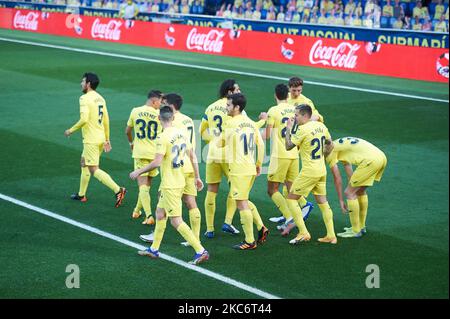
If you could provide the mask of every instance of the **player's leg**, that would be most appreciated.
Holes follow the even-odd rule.
[[[182,219],[182,199],[183,189],[165,190],[164,189],[165,197],[166,195],[165,202],[167,209],[169,218],[171,219],[171,224],[189,244],[195,251],[195,254],[192,263],[194,264],[198,264],[208,259],[209,255],[191,229]]]
[[[154,258],[159,258],[159,248],[163,238],[166,227],[167,222],[167,218],[165,210],[162,206],[164,206],[162,201],[162,197],[160,194],[160,198],[156,212],[156,224],[154,232],[147,237],[152,237],[151,240],[145,240],[153,243],[148,249],[141,251],[137,251],[141,255],[148,256]]]
[[[336,235],[334,230],[333,213],[330,206],[329,205],[326,195],[322,195],[314,194],[316,201],[318,204],[320,210],[321,210],[324,223],[326,227],[327,232],[326,236],[318,239],[319,242],[335,244],[337,243],[337,240]]]
[[[183,201],[188,209],[189,215],[190,228],[191,228],[196,238],[200,241],[201,216],[200,210],[198,208],[196,201],[196,197],[192,195],[188,194],[183,194]],[[188,246],[187,242],[181,244]]]
[[[376,160],[364,161],[358,166],[352,175],[344,192],[347,199],[347,203],[352,229],[338,235],[341,237],[349,238],[356,237],[361,237],[362,233],[361,232],[360,213],[360,209],[358,197],[358,192],[362,192],[367,186],[372,186],[375,179],[380,176],[377,174],[383,169],[384,165],[383,159]]]
[[[368,196],[366,191],[366,187],[361,187],[357,194],[359,206],[359,221],[361,229],[361,231],[364,235],[366,232],[366,221],[368,209]]]
[[[99,168],[99,161],[100,155],[103,149],[103,144],[99,145],[89,145],[88,153],[85,157],[86,163],[88,165],[90,173],[98,180],[103,184],[112,190],[115,194],[116,200],[115,207],[119,207],[121,204],[126,193],[126,189],[116,184],[109,174]]]
[[[252,214],[253,222],[255,225],[258,231],[258,236],[257,243],[261,244],[265,242],[269,233],[269,230],[264,224],[257,208],[254,204],[254,203],[249,200],[248,203],[250,209]]]
[[[205,209],[205,217],[207,229],[204,235],[208,238],[214,238],[214,219],[216,208],[216,199],[221,179],[221,171],[219,163],[210,162],[206,164],[206,174],[207,192],[204,203]]]
[[[145,216],[145,218],[142,224],[151,225],[155,223],[151,210],[151,202],[150,189],[151,185],[152,177],[148,176],[142,176],[142,175],[138,177],[139,193],[139,200],[141,203],[144,210]]]
[[[288,171],[290,163],[290,159],[283,159],[275,157],[271,157],[268,169],[268,173],[267,177],[268,181],[267,188],[267,192],[269,196],[282,214],[282,217],[271,217],[269,220],[273,222],[280,223],[284,222],[290,218],[291,218],[291,214],[287,206],[286,199],[279,191],[279,185],[285,181]]]
[[[90,179],[91,175],[89,169],[86,165],[84,156],[82,154],[80,164],[81,168],[80,185],[78,193],[74,194],[71,195],[71,199],[76,200],[78,200],[82,202],[86,202],[87,200],[86,194]]]
[[[277,218],[271,218],[271,221],[282,222],[283,222],[291,218],[291,213],[287,205],[286,199],[283,196],[279,191],[279,187],[280,183],[279,182],[271,181],[269,179],[267,186],[267,193],[281,213],[282,213],[284,220]]]
[[[232,247],[239,250],[256,249],[256,243],[253,232],[253,216],[247,200],[236,200],[237,209],[239,210],[240,214],[240,218],[243,230],[245,236],[244,241],[238,244]]]
[[[314,186],[311,190],[322,213],[323,220],[326,227],[327,233],[325,237],[317,239],[320,242],[335,244],[337,243],[336,235],[334,230],[333,213],[327,199],[326,194],[326,175],[313,179]]]
[[[299,201],[301,197],[307,197],[312,187],[310,179],[300,174],[294,180],[290,189],[290,192],[287,198],[288,206],[290,208],[295,224],[299,228],[299,233],[295,239],[289,242],[292,244],[296,244],[303,241],[308,241],[311,237],[306,227],[298,201]],[[282,233],[283,237],[287,235],[293,227],[293,224],[290,224]]]
[[[236,201],[232,198],[231,194],[231,190],[227,195],[226,210],[224,223],[222,226],[222,231],[234,235],[239,234],[240,232],[237,228],[233,226],[232,222],[237,209]],[[221,166],[222,170],[222,174],[229,180],[229,177],[228,172],[229,168],[228,163],[222,163]]]
[[[361,232],[362,226],[360,218],[361,210],[358,197],[358,193],[364,194],[366,187],[364,186],[358,186],[354,187],[349,184],[345,189],[344,193],[347,199],[347,204],[348,210],[351,226],[351,228],[345,228],[346,232],[338,234],[338,236],[346,238],[361,237],[362,233]],[[365,212],[367,214],[367,208]],[[364,222],[365,224],[365,217]]]

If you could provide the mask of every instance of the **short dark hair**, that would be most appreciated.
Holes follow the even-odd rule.
[[[289,90],[288,86],[284,84],[278,84],[275,88],[275,94],[278,100],[286,100],[288,96]]]
[[[237,82],[233,79],[228,79],[224,81],[223,81],[220,87],[219,92],[219,96],[220,98],[224,98],[227,97],[228,93],[228,91],[234,91],[234,86],[236,83]]]
[[[161,91],[157,90],[150,90],[147,96],[148,99],[153,98],[161,98],[163,94],[162,93]]]
[[[290,87],[294,87],[303,86],[303,79],[302,79],[298,77],[292,77],[289,79],[288,86]]]
[[[247,103],[247,101],[245,97],[242,93],[235,93],[227,96],[228,99],[231,100],[234,107],[239,106],[239,109],[241,113],[244,109]]]
[[[161,121],[166,122],[170,121],[174,113],[171,107],[164,105],[166,106],[161,107],[160,110],[160,117]]]
[[[312,116],[312,107],[307,104],[301,104],[297,106],[296,109],[299,113],[303,115],[307,114],[309,118]]]
[[[183,103],[183,100],[181,96],[175,93],[167,93],[169,94],[165,94],[163,97],[168,105],[173,105],[176,110],[180,110]]]
[[[83,78],[85,78],[85,82],[90,84],[91,89],[96,90],[100,82],[99,78],[95,73],[89,72],[87,72],[83,74]]]

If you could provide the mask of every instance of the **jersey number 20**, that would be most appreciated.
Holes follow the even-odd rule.
[[[326,137],[324,136],[323,135],[319,141],[319,138],[315,138],[311,140],[311,146],[316,146],[311,153],[311,157],[313,160],[320,159],[323,154],[323,149]],[[316,154],[320,151],[321,155],[319,154],[320,155]]]

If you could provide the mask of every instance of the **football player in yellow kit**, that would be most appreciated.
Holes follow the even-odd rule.
[[[231,199],[235,201],[241,217],[241,222],[245,235],[244,241],[234,246],[235,249],[244,250],[256,248],[257,242],[261,244],[265,242],[269,231],[264,225],[257,209],[255,205],[249,201],[249,194],[255,180],[255,177],[260,175],[265,148],[261,135],[255,122],[242,114],[247,102],[245,96],[240,93],[236,93],[228,96],[227,101],[227,110],[230,117],[224,127],[224,132],[220,135],[219,148],[225,148],[225,160],[229,168],[230,194]],[[258,238],[256,243],[253,232],[253,223],[257,224]],[[255,146],[257,150],[257,158],[255,163]]]
[[[289,92],[287,99],[287,103],[295,107],[302,104],[307,104],[312,108],[313,114],[310,120],[315,121],[324,122],[323,116],[317,111],[312,100],[303,95],[303,90],[304,82],[302,78],[296,77],[291,77],[288,82]],[[279,229],[284,231],[290,223],[292,225],[292,218],[287,220],[284,215],[277,217],[271,217],[269,220],[276,223],[284,223],[276,227]],[[312,203],[307,202],[305,198],[301,197],[299,203],[305,220],[309,215],[313,207]],[[288,194],[288,188],[286,184],[284,184],[283,189],[283,196],[286,198]],[[294,130],[297,128],[294,126]],[[285,126],[285,123],[282,124]]]
[[[234,93],[240,93],[240,88],[237,82],[232,79],[228,79],[222,82],[219,91],[219,99],[207,107],[200,126],[200,133],[203,140],[209,144],[206,166],[206,182],[208,185],[204,204],[207,230],[204,235],[208,238],[214,238],[214,219],[216,207],[216,199],[222,177],[228,178],[228,163],[224,163],[224,149],[217,147],[217,141],[219,140],[225,124],[229,118],[227,110],[227,96]],[[232,220],[236,210],[236,203],[228,195],[226,206],[226,210],[225,221],[222,227],[222,231],[232,234],[238,234],[239,232],[232,224]],[[257,122],[257,127],[261,127],[265,124],[266,113],[261,113],[259,122]],[[243,115],[247,116],[244,110]]]
[[[326,151],[326,160],[331,169],[341,208],[344,213],[348,212],[350,217],[351,227],[347,227],[343,233],[338,233],[338,237],[349,238],[357,238],[366,233],[366,221],[368,206],[368,197],[366,191],[367,187],[373,186],[374,181],[380,181],[382,177],[387,164],[387,159],[384,153],[378,148],[372,144],[360,138],[352,137],[344,137],[334,141],[325,147]],[[349,181],[344,193],[347,199],[347,206],[344,201],[342,189],[342,180],[338,166],[339,162],[343,164]],[[354,172],[352,165],[358,166]]]
[[[79,192],[70,196],[74,200],[78,200],[82,202],[87,202],[86,192],[91,175],[113,191],[115,194],[115,208],[120,206],[126,193],[126,189],[116,184],[109,174],[99,168],[99,162],[102,151],[109,152],[112,150],[110,140],[109,117],[105,100],[96,90],[100,82],[98,76],[93,73],[86,73],[82,76],[81,87],[83,94],[79,99],[80,109],[80,118],[78,122],[70,128],[65,131],[64,135],[68,137],[81,128],[82,129],[83,149],[81,157],[81,175]]]
[[[159,110],[162,98],[162,93],[158,90],[151,90],[148,94],[146,104],[143,106],[133,108],[129,117],[125,131],[128,140],[132,151],[132,156],[134,160],[134,169],[138,169],[143,167],[153,161],[156,149],[156,139],[162,131],[162,127],[159,121]],[[137,179],[139,190],[137,203],[132,214],[133,219],[141,217],[141,209],[143,208],[146,216],[142,224],[154,225],[154,219],[151,210],[151,201],[150,190],[152,179],[159,174],[157,168],[147,173],[141,175]],[[134,136],[131,134],[134,128]]]
[[[193,166],[195,183],[198,190],[203,189],[203,184],[200,178],[196,157],[189,142],[186,138],[185,133],[180,129],[173,126],[174,112],[169,106],[165,106],[160,109],[159,119],[163,127],[163,132],[157,140],[157,146],[155,158],[151,163],[130,173],[130,178],[135,179],[141,174],[152,170],[161,166],[161,174],[160,195],[156,213],[157,218],[152,246],[147,249],[137,252],[141,255],[155,258],[159,258],[159,248],[163,238],[166,227],[167,219],[170,218],[171,224],[189,244],[195,250],[195,254],[191,264],[198,264],[209,259],[209,253],[201,244],[187,224],[183,221],[182,214],[182,197],[185,186],[185,174],[183,168],[186,154],[188,155]]]
[[[295,107],[291,104],[287,103],[288,91],[288,87],[284,84],[278,84],[275,88],[275,97],[277,104],[269,109],[265,135],[265,137],[271,141],[271,149],[270,163],[268,173],[268,193],[274,203],[281,212],[287,223],[293,222],[290,211],[287,205],[286,198],[280,193],[279,188],[280,184],[284,184],[289,190],[294,180],[297,176],[299,172],[299,158],[298,151],[294,149],[287,151],[285,147],[286,124],[289,119],[295,115]],[[313,205],[301,197],[302,202],[300,204],[304,220],[306,220],[311,210]],[[291,133],[295,133],[299,126],[294,125]],[[281,225],[277,229],[285,230]]]
[[[321,211],[327,232],[326,236],[317,240],[320,242],[336,244],[337,240],[335,235],[333,221],[333,214],[326,197],[326,168],[324,156],[324,148],[325,144],[331,143],[331,137],[327,128],[323,123],[311,120],[312,113],[312,109],[309,105],[303,104],[296,107],[295,121],[300,127],[291,138],[291,131],[294,124],[293,117],[287,121],[285,143],[286,150],[290,150],[298,146],[302,163],[302,169],[292,184],[287,200],[290,209],[296,225],[300,229],[296,238],[290,241],[290,244],[297,244],[304,241],[309,241],[311,237],[303,220],[298,202],[300,197],[306,197],[312,192]],[[285,231],[289,231],[288,227]]]
[[[183,170],[185,178],[185,185],[182,198],[189,212],[189,216],[190,226],[195,236],[200,242],[201,214],[196,202],[197,192],[195,181],[195,177],[193,165],[188,156],[184,162]],[[181,96],[175,93],[169,93],[164,95],[163,100],[163,104],[172,108],[174,115],[173,126],[183,131],[185,138],[192,148],[192,150],[195,154],[196,142],[194,121],[190,117],[180,112],[183,102],[183,100]],[[144,241],[152,241],[154,234],[152,233],[148,235],[141,235],[140,238]],[[182,245],[189,246],[189,242],[182,242]]]

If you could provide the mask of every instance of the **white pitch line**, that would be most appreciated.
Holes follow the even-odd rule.
[[[28,209],[41,214],[58,220],[66,223],[120,243],[139,250],[147,249],[145,246],[135,243],[120,237],[74,220],[55,213],[24,202],[0,193],[0,198],[14,204]],[[192,265],[183,261],[165,254],[160,253],[160,258],[176,264],[182,267],[192,270],[230,285],[267,299],[281,299],[281,298],[245,284],[233,279],[194,265]]]
[[[139,61],[170,65],[196,69],[206,70],[218,72],[249,76],[286,81],[289,79],[288,78],[257,73],[246,72],[228,69],[223,69],[198,65],[181,63],[141,57],[107,52],[76,48],[72,47],[48,44],[29,41],[6,38],[0,37],[0,41],[4,41],[44,47],[70,51],[105,56],[120,58]],[[370,93],[402,97],[414,99],[426,100],[445,103],[449,103],[449,100],[435,98],[422,96],[399,93],[379,90],[368,89],[334,84],[312,81],[304,81],[305,83],[314,85],[363,92]]]

